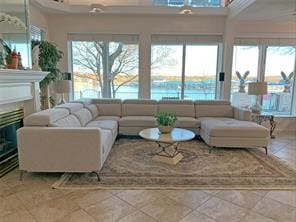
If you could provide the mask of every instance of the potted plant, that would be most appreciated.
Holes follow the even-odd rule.
[[[176,114],[171,112],[159,112],[154,116],[158,124],[158,128],[161,133],[170,133],[174,127],[177,120]]]
[[[33,40],[31,46],[32,44],[32,49],[37,45],[39,45],[39,51],[40,49],[39,58],[39,65],[42,71],[46,71],[50,73],[40,82],[41,98],[41,109],[45,109],[49,108],[49,103],[52,104],[54,103],[53,98],[49,96],[49,84],[61,78],[61,71],[57,68],[58,62],[62,59],[63,55],[62,51],[58,50],[57,46],[54,44],[50,42],[42,40],[43,41],[37,41]]]

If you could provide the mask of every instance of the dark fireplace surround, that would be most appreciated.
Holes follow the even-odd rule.
[[[23,108],[19,108],[19,109],[12,110],[0,113],[0,177],[1,177],[9,172],[18,166],[17,149],[17,140],[16,131],[23,126],[23,121],[24,113]]]

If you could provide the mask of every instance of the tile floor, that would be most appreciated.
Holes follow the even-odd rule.
[[[37,221],[42,222],[52,221],[61,222],[93,222],[97,221],[104,222],[114,221],[125,222],[153,222],[157,221],[172,222],[178,221],[183,222],[296,222],[296,191],[272,191],[258,190],[254,191],[224,190],[188,190],[184,191],[160,190],[111,190],[107,191],[99,190],[54,190],[49,188],[52,183],[59,178],[59,174],[32,174],[26,173],[23,181],[18,181],[18,169],[0,179],[0,222],[16,222],[20,221],[29,222]],[[269,152],[280,158],[292,167],[296,169],[296,134],[277,134],[276,139],[272,140],[269,148]]]

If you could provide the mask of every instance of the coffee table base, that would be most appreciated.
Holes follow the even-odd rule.
[[[156,161],[157,161],[173,165],[175,165],[183,159],[183,155],[178,151],[178,142],[168,143],[170,142],[165,143],[161,142],[155,142],[159,145],[158,146],[159,151],[155,153],[155,155],[152,159]]]
[[[175,165],[183,159],[183,155],[180,153],[176,154],[175,156],[171,157],[167,156],[159,155],[156,154],[152,159],[155,161],[161,162],[172,165]]]

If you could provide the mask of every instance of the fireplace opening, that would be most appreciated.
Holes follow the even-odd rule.
[[[17,149],[17,140],[16,131],[23,126],[23,121],[24,113],[22,108],[18,109],[0,113],[0,177],[1,177],[9,172],[18,166]]]

